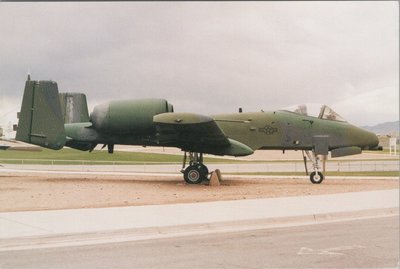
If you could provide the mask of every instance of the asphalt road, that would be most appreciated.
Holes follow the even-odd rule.
[[[313,225],[284,228],[276,228],[233,233],[226,233],[201,236],[192,236],[142,241],[87,246],[54,248],[17,251],[0,252],[0,269],[23,268],[30,268],[34,269],[45,268],[116,268],[120,269],[127,268],[399,268],[399,220],[398,216]]]

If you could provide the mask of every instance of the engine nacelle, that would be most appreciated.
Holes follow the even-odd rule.
[[[106,132],[118,133],[119,134],[132,133],[137,134],[151,132],[155,130],[153,122],[153,116],[163,113],[169,112],[173,112],[173,106],[163,99],[140,99],[136,100],[128,100],[114,101],[96,106],[90,116],[92,122],[95,128],[101,131]]]

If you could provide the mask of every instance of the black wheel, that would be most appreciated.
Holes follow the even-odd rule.
[[[207,167],[208,166],[203,165],[205,164],[201,164],[197,166],[199,167],[199,169],[204,177],[206,178],[209,173],[209,171]]]
[[[317,174],[315,171],[310,174],[310,181],[314,184],[320,184],[324,179],[324,177],[322,173],[321,172],[317,172]]]
[[[193,165],[188,167],[187,167],[184,172],[184,180],[189,184],[198,184],[202,182],[205,177],[205,175],[203,171],[200,166]]]

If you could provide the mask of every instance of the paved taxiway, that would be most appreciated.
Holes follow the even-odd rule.
[[[142,241],[74,247],[53,248],[29,250],[0,252],[0,268],[5,269],[30,268],[34,269],[49,268],[69,269],[90,268],[117,268],[121,269],[128,268],[399,268],[399,221],[397,217],[389,217],[283,228],[275,228],[240,232],[216,234],[199,236],[191,236]]]

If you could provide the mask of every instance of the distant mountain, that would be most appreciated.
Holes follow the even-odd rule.
[[[399,121],[396,121],[392,122],[387,122],[383,123],[373,126],[363,126],[362,128],[366,129],[377,134],[399,134],[400,130],[400,123]]]

